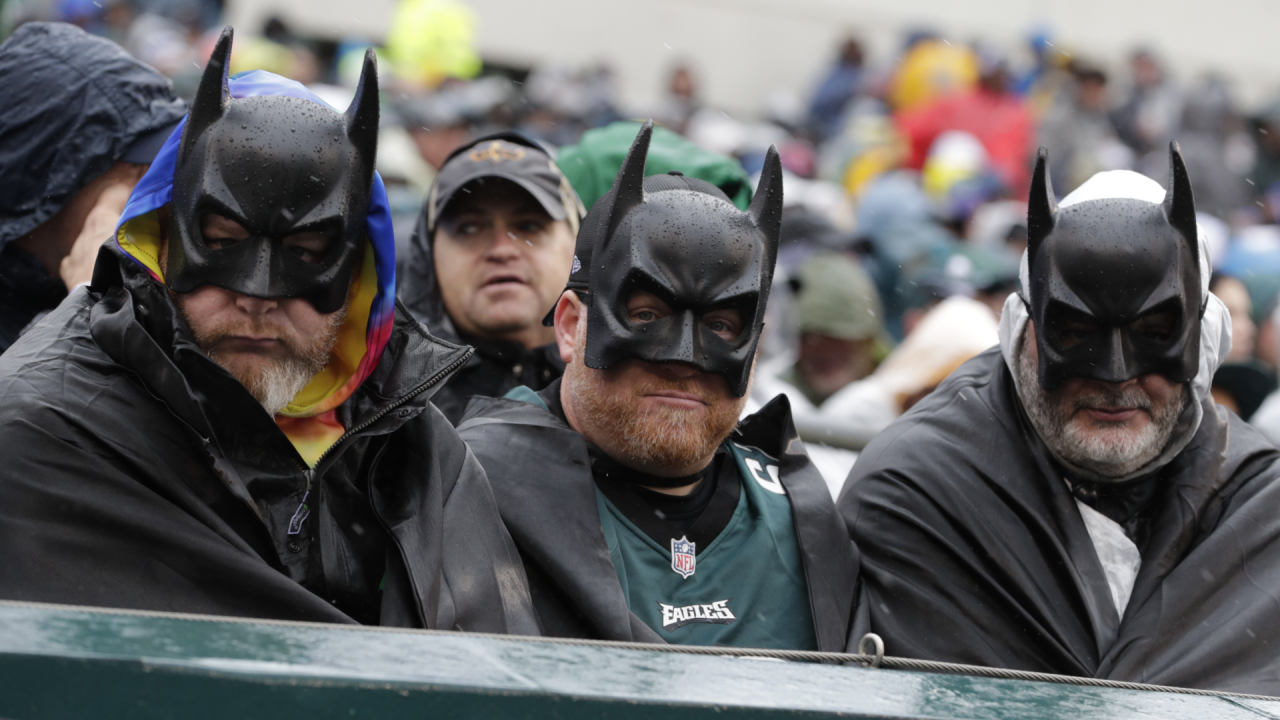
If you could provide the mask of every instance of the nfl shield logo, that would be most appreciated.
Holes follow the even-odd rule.
[[[671,563],[671,568],[685,579],[694,574],[696,564],[695,543],[687,540],[687,535],[678,540],[672,538],[671,543],[672,558]]]

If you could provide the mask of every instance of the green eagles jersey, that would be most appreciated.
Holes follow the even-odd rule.
[[[817,646],[806,580],[794,527],[791,504],[779,479],[779,462],[758,449],[725,442],[738,468],[741,484],[737,505],[727,525],[705,549],[681,537],[665,548],[639,529],[597,488],[596,494],[601,522],[610,555],[631,611],[669,643],[816,650]]]

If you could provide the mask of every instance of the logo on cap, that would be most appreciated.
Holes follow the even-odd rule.
[[[525,151],[517,146],[504,147],[500,141],[495,140],[486,145],[483,149],[479,148],[474,149],[468,154],[468,158],[475,162],[481,162],[485,160],[489,160],[495,163],[500,163],[510,160],[521,160],[525,155]]]

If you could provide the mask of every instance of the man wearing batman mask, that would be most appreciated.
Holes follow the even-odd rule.
[[[564,376],[540,392],[518,387],[503,398],[473,399],[458,429],[490,477],[502,516],[523,557],[542,633],[549,635],[634,641],[832,650],[846,647],[857,570],[856,555],[824,484],[795,432],[784,396],[737,425],[747,392],[775,263],[782,205],[780,162],[771,149],[754,200],[743,214],[714,185],[676,173],[643,177],[652,124],[643,125],[609,193],[596,202],[582,224],[569,283],[553,311],[557,344],[567,367]]]
[[[1174,143],[1168,189],[1134,172],[1098,173],[1058,205],[1049,182],[1045,149],[1036,164],[1028,214],[1029,245],[1021,266],[1022,291],[1008,297],[1000,323],[1000,345],[969,362],[866,447],[837,502],[862,555],[865,596],[855,627],[882,635],[887,654],[1032,671],[1272,695],[1280,694],[1280,624],[1275,622],[1275,599],[1280,590],[1280,452],[1209,395],[1212,375],[1231,347],[1229,314],[1208,289],[1210,269],[1182,156]]]
[[[8,556],[0,566],[0,598],[263,618],[519,633],[537,632],[519,558],[501,522],[483,471],[428,398],[469,355],[469,350],[435,340],[394,303],[394,246],[385,191],[373,168],[379,120],[375,57],[369,52],[355,97],[345,114],[333,110],[299,84],[259,71],[227,78],[231,28],[218,40],[191,107],[131,196],[113,238],[100,252],[91,286],[77,290],[0,359],[0,541]]]

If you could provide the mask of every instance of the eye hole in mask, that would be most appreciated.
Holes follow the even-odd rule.
[[[320,263],[333,245],[339,233],[338,229],[324,229],[306,230],[288,235],[281,241],[284,249],[306,263],[315,265]],[[233,219],[217,213],[208,213],[201,218],[201,233],[203,241],[208,248],[218,250],[229,248],[250,238],[251,234],[241,223]]]
[[[249,238],[251,234],[238,222],[221,214],[213,213],[202,216],[200,229],[204,243],[208,248],[216,250],[228,248]]]
[[[1176,302],[1170,301],[1160,305],[1130,324],[1130,330],[1140,336],[1157,343],[1165,343],[1172,339],[1179,331],[1179,314]]]
[[[1070,349],[1083,343],[1101,332],[1104,326],[1091,316],[1068,307],[1055,303],[1052,312],[1051,324],[1054,339],[1059,346],[1065,349]],[[1166,343],[1176,334],[1179,328],[1177,302],[1171,300],[1156,307],[1126,326],[1129,332],[1156,343]]]
[[[336,241],[336,233],[319,230],[312,230],[295,233],[287,236],[283,239],[282,244],[287,251],[292,253],[305,263],[314,265],[320,263]]]
[[[652,292],[637,290],[629,296],[627,304],[628,317],[633,325],[639,325],[660,320],[672,314],[671,306]],[[744,323],[743,319],[744,315],[740,308],[726,307],[706,311],[699,319],[712,333],[731,343],[736,341],[742,332]]]

